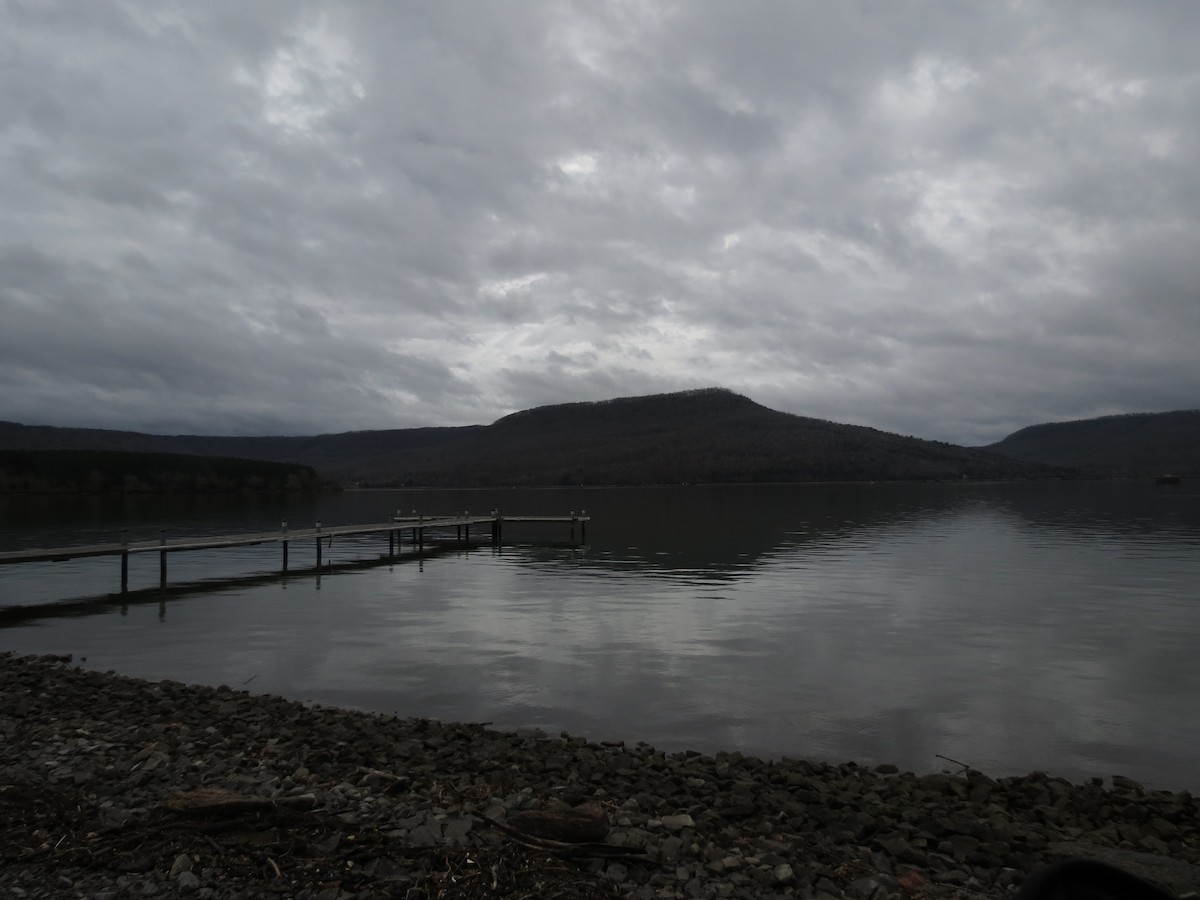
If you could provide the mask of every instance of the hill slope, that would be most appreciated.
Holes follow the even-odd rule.
[[[293,463],[326,470],[349,461],[440,443],[457,436],[476,430],[482,426],[380,430],[306,436],[235,437],[188,435],[158,435],[112,430],[32,426],[0,421],[0,449],[41,450],[80,450],[183,454]]]
[[[1017,431],[998,442],[979,449],[1024,461],[1080,468],[1098,474],[1132,476],[1168,473],[1180,475],[1200,475],[1200,409],[1159,413],[1143,413],[1111,416],[1075,421],[1034,425]]]
[[[127,432],[37,427],[0,423],[0,448],[117,450],[219,455],[312,465],[325,477],[380,486],[403,485],[439,486],[880,480],[998,479],[1059,476],[1061,471],[976,450],[778,412],[729,391],[714,389],[542,407],[511,414],[488,426],[355,432],[336,435],[249,438],[145,435]]]
[[[778,412],[722,388],[541,407],[509,415],[488,426],[445,443],[363,461],[354,466],[359,478],[373,483],[428,485],[639,484],[694,482],[741,482],[1044,477],[1053,474],[1048,467],[1014,462],[984,452]]]

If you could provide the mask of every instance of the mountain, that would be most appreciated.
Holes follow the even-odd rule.
[[[1200,475],[1200,409],[1157,413],[1142,413],[1108,416],[1084,420],[1034,425],[1017,431],[998,442],[978,449],[1023,461],[1078,468],[1093,474],[1108,476],[1137,476],[1153,474]]]
[[[987,452],[774,411],[725,389],[712,389],[540,407],[508,415],[487,426],[358,432],[310,437],[272,437],[250,438],[144,435],[128,432],[37,427],[0,422],[0,448],[110,449],[219,455],[312,465],[323,477],[378,486],[459,486],[876,480],[1009,479],[1064,476],[1064,472],[1049,466],[1010,459]]]
[[[511,414],[482,429],[445,444],[379,458],[359,469],[362,479],[375,483],[466,485],[724,483],[803,481],[989,479],[1051,476],[1049,467],[1017,463],[984,452],[774,411],[728,390],[713,388],[694,391],[541,407]]]

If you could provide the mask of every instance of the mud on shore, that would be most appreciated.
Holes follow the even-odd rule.
[[[67,657],[22,657],[0,654],[0,897],[33,898],[235,897],[360,898],[602,897],[673,898],[847,897],[856,900],[1010,896],[1038,866],[1068,855],[1113,861],[1182,895],[1200,889],[1200,809],[1189,793],[1151,792],[1122,777],[1076,785],[1042,773],[995,779],[974,770],[928,775],[793,759],[766,761],[736,753],[662,753],[649,746],[414,719],[318,707],[229,689],[145,681],[81,669]]]

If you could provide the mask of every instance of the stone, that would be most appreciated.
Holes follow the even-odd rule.
[[[193,866],[193,862],[190,856],[186,854],[179,854],[175,859],[168,873],[168,878],[175,879],[182,873],[192,871]]]
[[[661,821],[662,826],[668,830],[675,831],[696,826],[692,816],[688,814],[662,816]]]
[[[1114,789],[1140,794],[1144,793],[1144,787],[1138,782],[1130,778],[1118,775],[1112,776],[1112,782]]]
[[[629,872],[628,867],[623,863],[616,861],[610,861],[604,872],[604,877],[608,880],[619,883],[627,880]]]
[[[198,876],[189,869],[180,873],[176,879],[176,884],[180,892],[188,892],[196,890],[200,887],[201,882]]]
[[[871,900],[887,893],[877,877],[871,876],[858,879],[850,883],[845,890],[846,896],[858,900]]]
[[[591,803],[590,838],[650,860],[598,859],[584,866],[584,876],[604,880],[615,894],[643,898],[796,896],[883,900],[923,894],[934,900],[961,895],[997,897],[1013,892],[1029,872],[1065,850],[1064,837],[1075,840],[1073,855],[1113,854],[1115,864],[1157,874],[1181,896],[1200,887],[1200,826],[1192,796],[1147,790],[1127,781],[1079,785],[1045,775],[992,779],[973,771],[958,775],[916,775],[884,765],[873,768],[796,760],[763,761],[740,754],[659,753],[649,746],[549,737],[293,704],[278,698],[198,687],[154,685],[95,672],[61,670],[0,653],[0,706],[26,697],[26,719],[0,718],[0,791],[30,791],[0,798],[25,810],[29,828],[9,831],[30,862],[0,874],[4,897],[80,896],[100,900],[161,894],[208,900],[249,900],[290,892],[310,900],[324,894],[348,900],[379,892],[417,895],[430,872],[417,861],[426,846],[435,855],[458,843],[465,874],[489,875],[466,861],[512,844],[513,836],[471,815],[475,810],[508,827],[575,818]],[[77,871],[62,864],[73,857],[38,852],[68,834],[61,851],[78,852],[75,835],[88,834],[90,852],[108,853],[109,866]],[[170,814],[193,816],[165,848],[151,853],[164,797]],[[321,826],[302,857],[279,856],[283,833]],[[275,878],[267,859],[275,859],[284,873]],[[415,855],[390,855],[401,846]]]
[[[663,862],[673,862],[679,858],[680,853],[682,846],[682,840],[677,836],[669,836],[663,840],[659,846],[659,859]]]

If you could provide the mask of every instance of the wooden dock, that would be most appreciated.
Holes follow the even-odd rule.
[[[160,555],[160,584],[165,586],[167,579],[167,558],[169,553],[248,546],[272,543],[280,544],[282,549],[282,572],[288,572],[290,544],[299,541],[313,541],[315,549],[315,566],[319,569],[322,564],[323,546],[330,546],[335,537],[371,534],[388,534],[388,559],[399,553],[404,533],[410,533],[412,546],[418,551],[423,550],[427,532],[455,530],[455,543],[470,543],[472,527],[488,526],[490,544],[502,544],[504,527],[509,524],[552,524],[569,526],[570,543],[575,546],[578,529],[579,543],[586,543],[586,525],[591,517],[573,512],[565,516],[504,516],[496,509],[487,514],[473,515],[466,511],[461,514],[430,516],[397,514],[384,523],[328,526],[319,521],[311,527],[291,529],[285,520],[277,531],[205,536],[168,538],[164,531],[158,540],[128,541],[126,531],[118,542],[0,552],[0,565],[36,562],[59,562],[79,558],[103,556],[119,556],[121,561],[121,591],[128,590],[129,555],[156,552]]]

